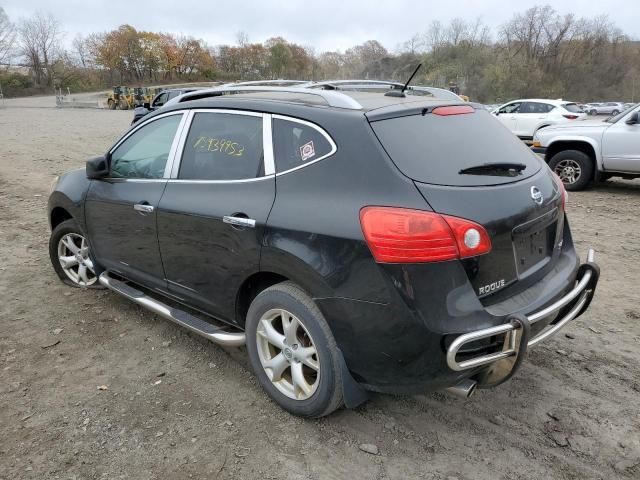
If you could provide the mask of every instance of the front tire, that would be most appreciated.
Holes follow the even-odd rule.
[[[59,224],[53,230],[49,242],[49,249],[50,259],[56,273],[63,282],[70,286],[88,288],[101,288],[98,281],[99,268],[91,258],[87,240],[74,219],[69,219]]]
[[[594,170],[593,160],[588,155],[581,151],[575,150],[567,150],[556,153],[549,162],[549,166],[558,176],[562,181],[568,191],[576,191],[584,189],[593,178]]]
[[[292,414],[305,417],[320,417],[330,414],[343,404],[342,375],[340,353],[326,320],[312,299],[299,287],[291,282],[284,282],[265,289],[252,302],[248,312],[245,326],[250,363],[262,387],[278,405]]]

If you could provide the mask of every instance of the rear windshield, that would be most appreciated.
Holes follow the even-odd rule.
[[[568,103],[561,105],[568,111],[574,113],[583,113],[583,111],[577,104],[573,103]]]
[[[475,113],[443,116],[431,114],[407,116],[376,121],[370,124],[387,152],[398,168],[407,176],[419,182],[443,185],[468,186],[501,184],[522,180],[536,173],[542,166],[542,161],[494,117],[486,110],[476,110]],[[463,174],[460,170],[496,163],[515,163],[522,164],[526,167],[515,176],[501,176],[482,174]]]

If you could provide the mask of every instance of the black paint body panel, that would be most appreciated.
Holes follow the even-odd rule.
[[[252,182],[218,183],[168,182],[158,209],[158,238],[169,291],[217,317],[235,321],[235,305],[237,293],[245,279],[259,271],[261,243],[264,230],[275,196],[275,176]],[[236,216],[240,215],[256,220],[256,228],[238,228],[222,222],[225,215]]]

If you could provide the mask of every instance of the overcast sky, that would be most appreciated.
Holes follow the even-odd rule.
[[[141,30],[160,31],[189,35],[206,40],[211,45],[235,43],[237,31],[247,32],[250,42],[261,42],[272,36],[280,36],[305,46],[312,46],[319,52],[338,49],[342,50],[370,39],[377,39],[391,51],[415,33],[424,31],[434,19],[446,23],[457,16],[470,21],[480,16],[486,24],[494,29],[509,19],[516,12],[521,12],[534,5],[548,3],[561,14],[570,13],[586,17],[608,14],[610,19],[628,35],[640,40],[640,0],[517,0],[443,0],[435,1],[413,0],[323,0],[319,1],[249,0],[115,0],[103,1],[81,0],[0,0],[0,4],[13,21],[30,15],[39,10],[54,14],[61,23],[68,43],[78,33],[102,32],[113,29],[124,23],[128,23]]]

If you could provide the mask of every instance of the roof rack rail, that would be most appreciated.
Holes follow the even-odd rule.
[[[301,85],[301,87],[316,89],[335,90],[339,90],[341,86],[344,87],[357,87],[374,88],[378,86],[385,86],[392,89],[401,88],[405,85],[399,82],[378,80],[353,79],[351,80],[332,80],[317,82],[311,82]]]
[[[289,93],[311,95],[320,97],[325,100],[328,106],[332,107],[356,110],[363,109],[362,105],[350,96],[336,91],[319,90],[314,90],[309,88],[295,87],[244,86],[240,86],[232,87],[223,86],[202,90],[196,91],[184,94],[176,98],[176,103],[180,103],[192,100],[221,96],[230,93],[250,93],[254,92],[277,93]]]
[[[219,86],[223,87],[244,86],[291,86],[305,84],[310,83],[306,80],[282,79],[276,79],[272,80],[262,80],[248,81],[230,82]]]

